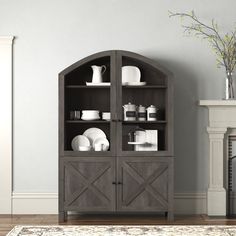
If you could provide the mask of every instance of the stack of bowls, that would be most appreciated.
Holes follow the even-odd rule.
[[[81,119],[84,120],[96,120],[100,119],[99,110],[82,110],[82,115]]]

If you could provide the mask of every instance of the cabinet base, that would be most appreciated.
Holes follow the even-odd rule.
[[[86,216],[86,217],[91,216],[97,216],[101,217],[102,216],[117,217],[115,216],[119,217],[124,216],[122,217],[133,216],[138,216],[142,215],[143,217],[147,216],[148,217],[152,216],[155,217],[160,217],[163,213],[144,213],[140,212],[136,213],[133,212],[119,213],[104,212],[100,213],[79,213],[79,212],[75,214],[71,214],[74,216],[76,215],[81,217]],[[61,211],[63,212],[59,212],[59,223],[63,223],[63,222],[67,221],[68,215],[66,211]],[[166,221],[174,221],[174,215],[173,211],[168,211],[170,212],[164,212],[164,217],[168,220]]]
[[[59,214],[59,218],[58,219],[59,223],[62,223],[66,221],[67,219],[67,212],[63,211],[60,211]]]

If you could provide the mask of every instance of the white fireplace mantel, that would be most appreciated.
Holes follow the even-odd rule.
[[[208,215],[217,216],[226,216],[226,191],[224,187],[224,177],[225,173],[224,168],[224,141],[226,132],[229,128],[233,129],[236,128],[236,100],[200,100],[199,105],[207,107],[209,111],[209,123],[207,129],[209,136],[210,144],[209,163],[209,182],[207,196],[207,211]]]

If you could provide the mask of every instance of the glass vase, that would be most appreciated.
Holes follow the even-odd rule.
[[[227,74],[225,82],[225,98],[226,100],[235,99],[235,80],[234,82],[233,74],[229,72],[227,72]]]

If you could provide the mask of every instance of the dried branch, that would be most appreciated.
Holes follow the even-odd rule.
[[[217,57],[217,63],[218,67],[225,67],[226,73],[232,73],[236,66],[236,28],[231,32],[226,34],[222,37],[219,31],[217,23],[212,18],[210,26],[200,21],[194,12],[195,11],[191,11],[191,13],[174,13],[169,11],[169,17],[180,17],[181,19],[188,18],[194,22],[189,25],[181,25],[184,29],[184,33],[192,34],[197,37],[201,37],[202,39],[207,40],[210,44]]]

